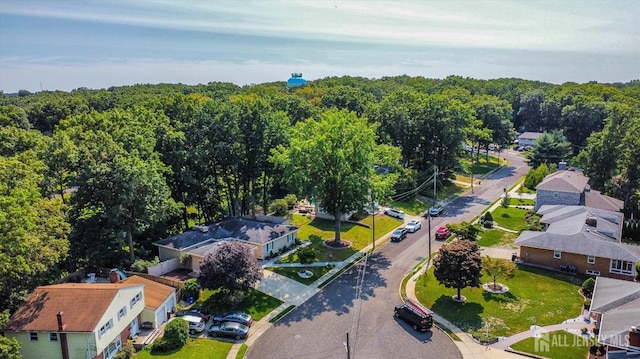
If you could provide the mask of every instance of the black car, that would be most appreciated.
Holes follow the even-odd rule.
[[[436,217],[440,215],[443,211],[443,207],[439,206],[437,206],[429,209],[429,213],[432,217]]]
[[[413,329],[419,331],[426,331],[430,329],[433,325],[433,319],[430,313],[429,313],[423,308],[418,307],[408,303],[406,304],[400,304],[395,306],[394,313],[395,317],[399,318],[403,320],[412,325]]]
[[[404,228],[402,227],[395,230],[394,231],[391,236],[391,241],[393,242],[397,241],[401,241],[406,238],[407,234],[407,230]]]
[[[177,317],[181,317],[187,315],[195,316],[198,317],[203,318],[207,323],[208,319],[209,321],[210,315],[207,311],[199,309],[189,309],[187,310],[180,310],[175,313],[176,318]]]
[[[226,314],[218,315],[214,315],[213,319],[214,323],[227,322],[236,322],[248,326],[252,325],[252,317],[248,314],[240,311],[231,312]]]
[[[222,322],[224,323],[215,324],[210,327],[208,331],[208,335],[214,337],[224,337],[231,338],[237,340],[242,339],[246,339],[248,335],[249,327],[245,325],[235,322]]]

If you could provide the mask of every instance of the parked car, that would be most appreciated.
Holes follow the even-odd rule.
[[[242,312],[238,311],[234,311],[226,314],[214,315],[213,319],[214,323],[229,322],[236,322],[248,326],[252,325],[252,318],[249,314]]]
[[[440,215],[443,211],[443,207],[439,206],[435,206],[437,207],[432,207],[429,209],[429,213],[432,217],[436,217]]]
[[[406,238],[407,234],[407,230],[403,227],[402,227],[393,231],[392,235],[391,236],[391,241],[393,242],[397,241],[401,241]]]
[[[201,333],[205,328],[205,321],[203,318],[196,316],[189,315],[185,315],[180,317],[182,319],[186,321],[187,321],[189,329],[190,334]]]
[[[221,322],[223,323],[214,324],[210,327],[208,331],[208,335],[214,337],[224,337],[231,338],[237,340],[242,339],[246,339],[248,335],[249,327],[245,325],[235,322]]]
[[[207,311],[200,309],[188,309],[186,310],[180,310],[175,313],[176,318],[177,317],[182,317],[188,315],[199,317],[204,319],[205,322],[209,321],[210,315]]]
[[[436,239],[446,239],[452,234],[446,226],[440,226],[436,231]]]
[[[413,329],[419,331],[427,331],[432,327],[433,323],[433,319],[431,314],[425,312],[425,311],[407,304],[400,304],[395,306],[394,311],[394,316],[403,320],[412,325]]]
[[[413,233],[421,229],[421,225],[420,221],[415,220],[411,220],[405,227],[405,229],[409,232]]]
[[[405,215],[405,213],[401,210],[393,208],[386,208],[384,211],[385,214],[399,219],[404,219]]]

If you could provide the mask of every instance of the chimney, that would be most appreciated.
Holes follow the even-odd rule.
[[[629,338],[628,341],[629,346],[637,348],[640,348],[640,326],[631,326],[628,335]]]
[[[566,170],[567,168],[567,163],[564,161],[562,161],[558,163],[558,170]]]
[[[62,358],[65,359],[70,359],[67,338],[67,334],[62,332],[65,330],[65,325],[63,319],[63,315],[64,313],[62,311],[57,313],[58,330],[59,332],[58,334],[61,346],[61,350]]]
[[[597,226],[597,219],[593,217],[587,217],[585,221],[586,224],[590,226],[595,227]]]

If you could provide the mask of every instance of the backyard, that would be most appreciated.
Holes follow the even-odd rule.
[[[512,335],[527,330],[534,324],[542,326],[560,323],[564,320],[578,316],[583,305],[583,298],[578,292],[582,278],[524,266],[520,266],[514,273],[513,278],[507,280],[501,279],[497,281],[508,286],[511,290],[504,294],[491,294],[479,288],[464,288],[461,294],[468,299],[463,303],[457,303],[452,298],[457,292],[455,288],[446,288],[438,283],[433,274],[433,267],[427,273],[421,276],[416,284],[416,294],[421,303],[430,308],[463,330],[480,337],[484,337],[484,325],[489,322],[489,332],[492,337]],[[484,275],[481,282],[486,283],[491,281]]]

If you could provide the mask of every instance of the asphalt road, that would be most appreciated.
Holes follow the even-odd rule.
[[[376,252],[346,272],[305,303],[299,306],[260,336],[248,350],[247,359],[347,358],[347,332],[351,358],[433,358],[446,359],[461,358],[461,354],[448,336],[439,330],[422,333],[415,331],[402,321],[396,319],[393,315],[393,307],[401,301],[399,290],[402,279],[416,263],[428,255],[428,242],[427,221],[423,220],[421,230],[408,236],[403,242],[389,243],[378,248]],[[511,163],[474,188],[474,192],[459,198],[446,206],[443,215],[432,219],[432,239],[437,226],[445,224],[471,220],[527,172],[528,168],[521,157],[504,152]],[[432,252],[442,245],[442,241],[432,241]]]

